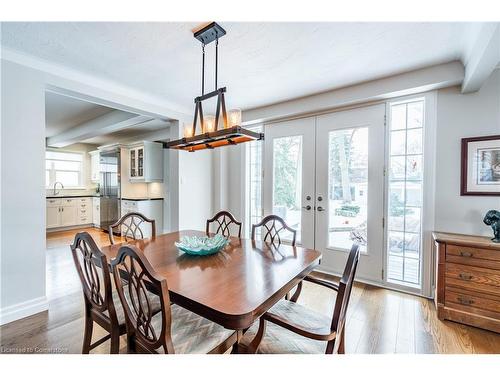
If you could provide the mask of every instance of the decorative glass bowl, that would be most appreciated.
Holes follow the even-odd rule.
[[[210,237],[186,236],[182,237],[180,242],[175,242],[175,246],[179,249],[187,254],[192,255],[197,255],[199,256],[215,254],[225,247],[228,244],[229,240],[220,234],[216,234],[214,237]]]

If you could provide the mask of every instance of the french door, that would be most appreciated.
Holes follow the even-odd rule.
[[[314,213],[315,185],[315,118],[308,118],[284,122],[265,127],[263,199],[264,215],[275,214],[283,218],[288,225],[297,231],[296,242],[302,246],[314,249]]]
[[[362,245],[362,256],[358,269],[358,278],[378,282],[382,281],[383,256],[384,176],[384,126],[385,104],[267,125],[265,129],[263,202],[265,215],[276,214],[280,216],[297,231],[298,244],[322,251],[323,257],[321,269],[338,274],[342,273],[350,247],[355,240]]]

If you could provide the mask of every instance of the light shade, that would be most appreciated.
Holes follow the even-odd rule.
[[[239,109],[230,109],[232,110],[228,111],[228,127],[240,126],[242,121],[242,117],[241,110]]]

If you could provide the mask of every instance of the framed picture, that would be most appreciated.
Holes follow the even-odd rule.
[[[461,150],[461,195],[479,195],[500,196],[500,135],[490,136],[467,138],[462,139]]]

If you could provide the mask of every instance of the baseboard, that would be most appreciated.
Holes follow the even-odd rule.
[[[36,314],[43,311],[48,310],[48,302],[45,296],[27,301],[17,304],[5,307],[0,310],[0,326],[11,322],[17,320],[24,318],[28,316]]]
[[[428,296],[422,293],[416,292],[406,289],[402,288],[398,288],[392,285],[393,284],[389,285],[382,282],[363,278],[355,277],[355,281],[374,286],[403,293],[409,294],[429,299],[433,298],[432,296]],[[338,273],[328,269],[322,267],[318,267],[314,272],[335,276],[340,278],[342,275]]]

